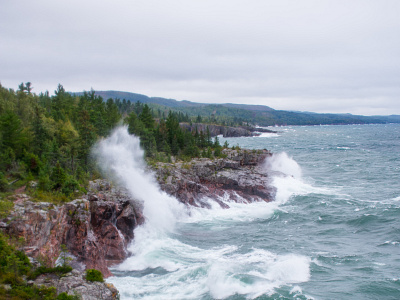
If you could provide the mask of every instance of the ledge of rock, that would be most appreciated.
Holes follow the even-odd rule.
[[[263,164],[266,158],[272,155],[268,150],[238,150],[224,149],[223,152],[227,157],[212,160],[207,158],[195,159],[187,163],[182,162],[172,163],[159,163],[154,167],[158,181],[162,189],[169,194],[174,196],[182,202],[186,204],[197,206],[208,206],[206,199],[211,199],[218,202],[221,206],[227,208],[227,204],[220,200],[225,196],[229,196],[230,200],[241,202],[266,201],[272,201],[276,192],[275,188],[271,186],[269,177],[263,168]]]
[[[73,296],[75,295],[79,297],[79,299],[86,300],[96,300],[100,299],[109,300],[115,300],[119,299],[119,293],[117,289],[110,283],[98,282],[89,282],[84,279],[85,274],[74,269],[73,271],[62,276],[59,276],[55,274],[43,274],[39,276],[36,280],[28,282],[38,286],[55,287],[58,294],[65,292],[69,295]]]

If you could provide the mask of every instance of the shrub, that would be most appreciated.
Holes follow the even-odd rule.
[[[72,267],[71,267],[67,265],[65,266],[59,266],[52,268],[47,267],[43,266],[38,267],[29,277],[29,279],[35,279],[42,274],[49,273],[54,273],[60,275],[68,273],[72,271]]]
[[[56,300],[78,300],[79,298],[79,297],[74,295],[74,296],[69,295],[65,292],[62,292],[64,293],[60,293],[57,297]]]
[[[86,272],[86,279],[87,281],[96,282],[104,282],[103,275],[99,270],[93,269],[88,269]]]
[[[0,192],[6,192],[8,188],[8,182],[3,173],[1,171],[0,174]]]
[[[68,176],[66,181],[64,183],[61,192],[62,190],[62,193],[68,196],[69,195],[73,194],[75,191],[80,189],[79,183],[71,176]]]

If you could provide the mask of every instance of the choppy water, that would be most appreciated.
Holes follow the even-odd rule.
[[[135,241],[130,248],[134,255],[111,271],[117,276],[107,279],[120,290],[122,299],[400,299],[400,125],[351,125],[344,126],[281,127],[278,134],[267,134],[260,137],[227,139],[231,146],[238,144],[242,147],[272,150],[276,155],[269,162],[269,168],[289,174],[285,176],[274,173],[274,185],[278,188],[277,201],[269,203],[237,204],[230,203],[231,209],[223,210],[216,206],[212,210],[192,208],[189,212],[159,190],[153,179],[147,177],[145,185],[135,176],[146,177],[141,173],[136,174],[125,164],[122,172],[114,167],[113,173],[130,188],[133,194],[144,202],[149,221],[135,230]],[[106,145],[124,149],[129,153],[137,142],[126,135],[126,130],[120,129],[114,135],[114,141],[106,140],[100,148],[104,149],[103,161],[110,155],[110,166],[118,165]],[[137,160],[137,155],[119,153],[119,157]],[[140,163],[132,168],[140,170]]]

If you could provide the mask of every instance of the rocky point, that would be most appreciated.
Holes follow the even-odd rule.
[[[222,152],[225,158],[212,159],[204,158],[194,159],[189,162],[163,163],[157,163],[154,168],[157,178],[162,190],[175,197],[182,202],[189,205],[207,207],[209,206],[206,200],[212,199],[225,208],[230,207],[226,203],[221,201],[224,197],[228,197],[232,201],[248,202],[259,201],[269,201],[273,200],[276,190],[270,183],[270,179],[263,166],[266,158],[272,155],[268,150],[240,150],[224,149]]]

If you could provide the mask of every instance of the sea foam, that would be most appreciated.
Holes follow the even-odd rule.
[[[110,137],[99,142],[93,152],[105,174],[127,188],[134,198],[142,202],[144,207],[143,212],[146,220],[144,224],[136,228],[134,242],[128,247],[133,256],[111,270],[117,275],[106,280],[117,287],[121,295],[121,299],[198,299],[208,297],[222,299],[238,294],[252,300],[262,295],[271,295],[280,286],[297,284],[310,280],[310,259],[306,256],[288,253],[284,254],[276,254],[265,249],[256,248],[246,249],[227,241],[223,244],[213,235],[223,230],[233,228],[238,224],[250,223],[256,220],[268,220],[284,201],[278,202],[235,203],[226,198],[220,200],[229,202],[230,209],[223,209],[218,205],[211,209],[195,208],[186,208],[174,198],[161,191],[151,171],[147,169],[138,138],[128,134],[126,126],[115,130]],[[273,158],[269,166],[276,176],[293,180],[301,180],[301,169],[294,161],[284,154]],[[279,179],[273,182],[278,186],[278,197],[285,198],[299,190],[279,194]],[[207,246],[203,245],[196,237],[203,238],[208,236],[213,243]],[[284,176],[276,174],[290,172]]]

